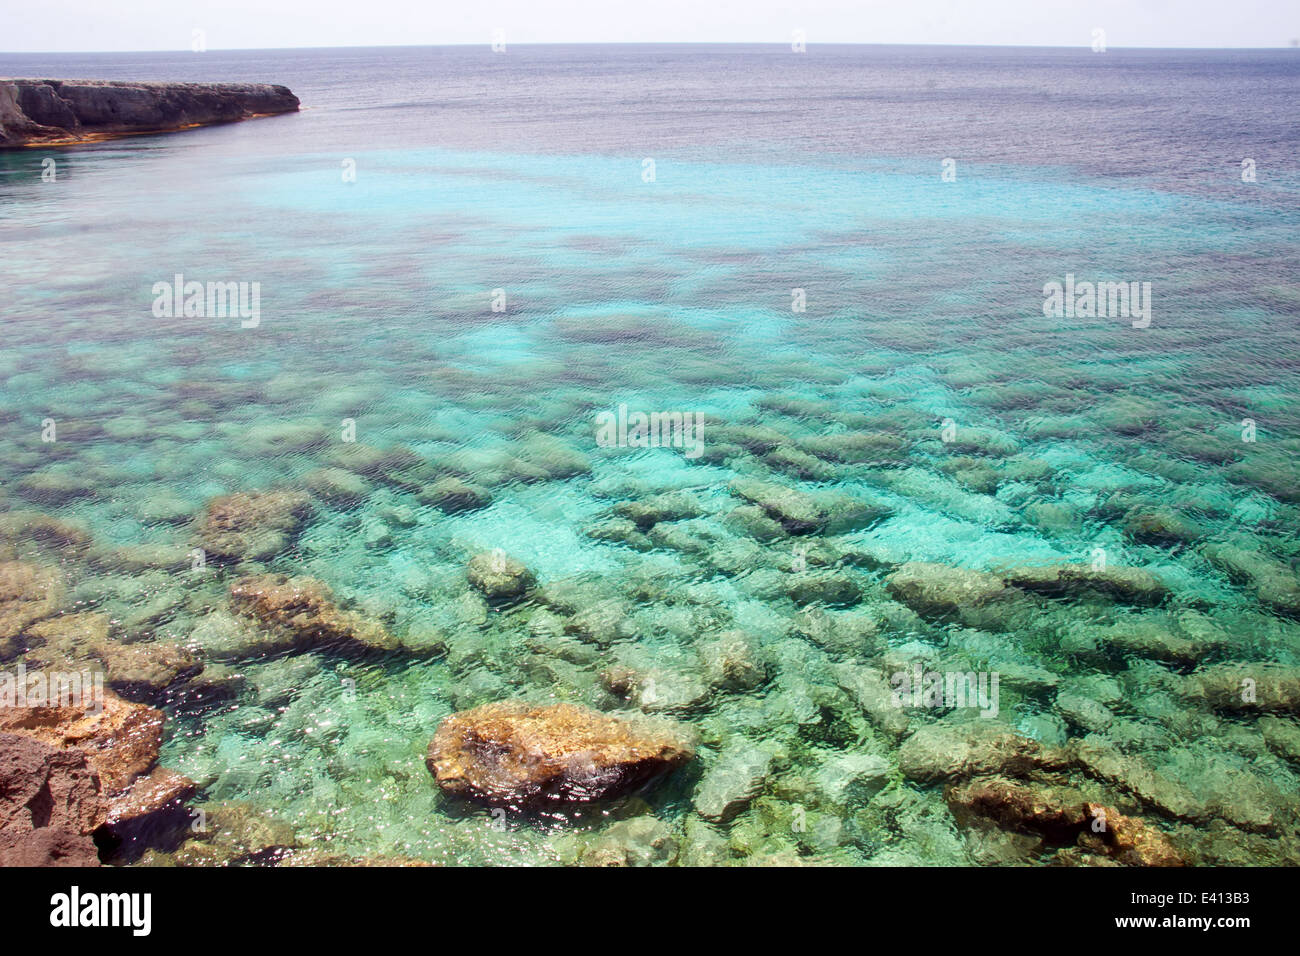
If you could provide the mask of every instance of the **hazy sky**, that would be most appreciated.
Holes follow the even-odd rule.
[[[1300,34],[1300,3],[1295,0],[788,0],[366,0],[4,0],[0,18],[0,51],[77,51],[190,50],[194,30],[202,29],[208,49],[490,43],[495,29],[502,29],[506,44],[546,42],[789,42],[793,30],[803,29],[810,47],[818,43],[931,43],[1089,46],[1094,28],[1104,28],[1107,46],[1284,46]]]

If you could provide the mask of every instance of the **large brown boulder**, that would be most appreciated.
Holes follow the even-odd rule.
[[[444,719],[428,748],[427,766],[444,792],[494,805],[531,810],[568,803],[582,803],[620,795],[643,788],[693,756],[693,745],[674,724],[614,716],[569,704],[541,706],[520,702],[504,702],[481,706]]]
[[[90,834],[104,822],[106,812],[99,777],[84,752],[74,749],[64,750],[26,735],[0,733],[0,866],[98,866],[97,850]]]

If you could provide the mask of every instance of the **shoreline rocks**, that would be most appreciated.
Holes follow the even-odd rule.
[[[84,752],[74,749],[63,749],[30,736],[0,732],[0,866],[99,866],[98,853],[91,835],[104,821],[106,814],[99,776]]]
[[[92,80],[0,79],[0,148],[81,143],[130,134],[164,132],[298,111],[301,102],[286,86],[255,83],[186,83]]]

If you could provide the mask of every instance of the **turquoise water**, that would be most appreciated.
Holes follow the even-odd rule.
[[[389,856],[458,863],[571,863],[613,821],[650,812],[671,832],[681,862],[983,863],[934,788],[901,780],[896,742],[860,712],[834,676],[844,663],[891,671],[914,660],[944,671],[1040,667],[1117,715],[1104,737],[1213,805],[1245,778],[1279,814],[1290,813],[1300,776],[1248,717],[1220,714],[1178,696],[1191,667],[1083,654],[1063,637],[1126,623],[1176,630],[1194,619],[1221,637],[1205,661],[1300,665],[1300,624],[1208,558],[1207,545],[1232,543],[1296,580],[1300,225],[1286,180],[1247,185],[1225,164],[1223,189],[1175,189],[1140,175],[1119,179],[1059,163],[959,162],[956,182],[943,182],[938,156],[774,150],[762,163],[697,143],[655,153],[655,181],[643,182],[641,153],[317,143],[332,117],[326,109],[296,117],[56,152],[60,180],[42,184],[39,154],[0,157],[5,346],[0,356],[0,504],[81,525],[94,545],[75,555],[18,534],[4,546],[22,558],[62,564],[76,610],[108,613],[120,640],[180,643],[243,677],[234,696],[199,706],[180,683],[160,693],[170,718],[162,762],[199,782],[201,805],[242,800],[293,828],[298,844],[346,858]],[[600,675],[616,664],[650,672],[701,743],[696,763],[641,798],[542,825],[449,803],[434,788],[423,755],[438,721],[455,710],[512,697],[626,707]],[[1032,614],[981,629],[918,615],[884,589],[897,563],[922,560],[971,569],[1093,561],[1100,547],[1108,564],[1156,571],[1174,595],[1154,611],[1098,600],[1040,600]],[[404,652],[350,660],[315,652],[231,655],[227,589],[237,575],[263,569],[323,580],[341,601],[408,643]],[[232,566],[189,567],[197,516],[221,493],[309,488],[315,511],[282,552]],[[739,476],[875,503],[877,519],[837,534],[762,533],[735,516]],[[781,751],[755,802],[727,825],[707,826],[691,807],[700,779],[728,753],[760,744]],[[597,446],[596,414],[619,407],[705,414],[704,453]],[[239,317],[155,318],[152,287],[179,272],[188,279],[260,283],[260,324],[241,329]],[[1044,317],[1043,285],[1066,277],[1153,283],[1150,327],[1119,317]],[[359,500],[333,504],[309,475],[352,462],[350,420],[358,446],[407,449],[424,462],[402,481],[365,471]],[[496,548],[522,561],[538,577],[538,594],[514,608],[489,607],[465,581],[467,559]],[[747,690],[709,689],[697,653],[720,631],[747,632],[769,678]],[[1088,734],[1046,695],[1003,685],[999,719],[1053,746]],[[735,440],[738,425],[772,429],[774,448],[817,450],[825,436],[884,435],[890,451],[863,461],[789,459]],[[608,528],[618,506],[678,490],[695,496],[699,516],[660,524],[648,542]],[[803,552],[854,582],[857,600],[803,609],[786,593]],[[846,754],[879,756],[892,767],[883,793],[853,797],[825,784]],[[490,492],[487,507],[451,513],[420,500],[425,485],[458,473]],[[846,622],[868,617],[878,640],[836,646],[808,639],[809,618],[823,613]],[[572,637],[575,612],[612,607],[620,638],[607,647]],[[1175,534],[1136,532],[1134,512],[1157,515]],[[1228,834],[1205,863],[1257,838]],[[815,822],[805,833],[788,824],[797,805]],[[1253,854],[1284,853],[1275,830]],[[45,419],[58,423],[58,441],[41,441]],[[792,310],[792,289],[805,289],[806,311]]]

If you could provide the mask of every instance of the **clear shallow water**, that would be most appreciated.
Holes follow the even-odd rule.
[[[513,820],[503,833],[437,795],[422,759],[434,727],[452,710],[517,695],[616,706],[599,675],[631,660],[685,686],[700,675],[695,645],[723,628],[747,630],[768,660],[769,682],[746,693],[717,692],[676,714],[702,736],[698,766],[648,795],[689,861],[757,859],[798,852],[835,862],[971,863],[973,856],[935,791],[896,784],[884,800],[818,804],[806,787],[846,752],[896,759],[896,744],[846,707],[833,668],[921,659],[945,670],[1041,665],[1120,714],[1123,746],[1210,801],[1232,775],[1249,774],[1269,795],[1297,792],[1296,768],[1264,746],[1253,721],[1213,716],[1167,692],[1180,673],[1137,658],[1120,666],[1062,650],[1061,634],[1130,619],[1131,607],[1057,601],[1003,632],[921,619],[885,594],[881,562],[933,561],[965,568],[1106,559],[1158,571],[1176,592],[1169,613],[1192,608],[1228,635],[1215,660],[1300,662],[1298,625],[1206,559],[1205,545],[1230,541],[1295,575],[1299,276],[1294,53],[815,49],[802,58],[776,48],[517,48],[502,56],[465,49],[0,58],[0,74],[152,79],[270,80],[291,86],[308,109],[296,116],[79,148],[0,155],[0,231],[5,347],[0,356],[3,504],[83,523],[95,540],[94,558],[68,561],[80,608],[109,612],[127,638],[179,642],[215,654],[232,568],[194,575],[126,558],[130,545],[193,546],[187,517],[228,491],[308,487],[312,471],[339,463],[342,420],[354,419],[359,444],[412,449],[438,474],[461,471],[490,489],[489,507],[450,515],[419,500],[420,487],[373,480],[355,507],[320,502],[300,537],[265,568],[315,577],[398,635],[445,632],[438,648],[376,661],[303,654],[234,661],[246,684],[235,701],[204,709],[174,703],[163,761],[197,779],[209,801],[248,800],[293,826],[300,841],[351,857],[387,854],[466,863],[570,860],[574,826],[547,829]],[[791,557],[809,536],[757,539],[728,516],[743,502],[727,489],[741,475],[887,504],[883,518],[833,540],[863,598],[850,612],[870,615],[885,650],[829,649],[801,637],[804,619],[785,591]],[[792,448],[849,431],[891,435],[895,453],[863,464],[825,461],[815,475],[750,448],[686,459],[677,451],[598,448],[594,417],[618,406],[706,413],[712,422],[767,426]],[[566,616],[536,600],[508,613],[485,608],[464,582],[468,557],[498,547],[528,564],[544,590],[584,582],[584,601],[618,601],[628,637],[574,664],[551,638]],[[758,807],[706,835],[689,807],[697,780],[723,754],[759,742],[786,748]],[[1152,325],[1139,329],[1123,318],[1045,318],[1042,286],[1065,277],[1152,282]],[[261,320],[154,317],[152,288],[174,276],[261,283]],[[703,515],[640,549],[591,534],[622,503],[681,488],[696,494]],[[1045,696],[1003,690],[1002,719],[1055,743],[1084,735]],[[590,472],[542,481],[517,461],[539,458],[538,432],[587,458]],[[801,838],[771,822],[802,799],[840,826]],[[945,419],[983,435],[974,453],[953,454],[940,438]],[[1185,523],[1175,536],[1134,534],[1133,508]],[[45,492],[53,475],[89,485],[79,494]],[[46,417],[67,435],[52,446],[39,440]],[[1240,182],[1244,156],[1256,158],[1259,182]],[[58,161],[58,182],[40,182],[46,155]],[[940,160],[957,158],[957,181],[942,182]],[[793,288],[806,290],[807,311],[791,311]]]

